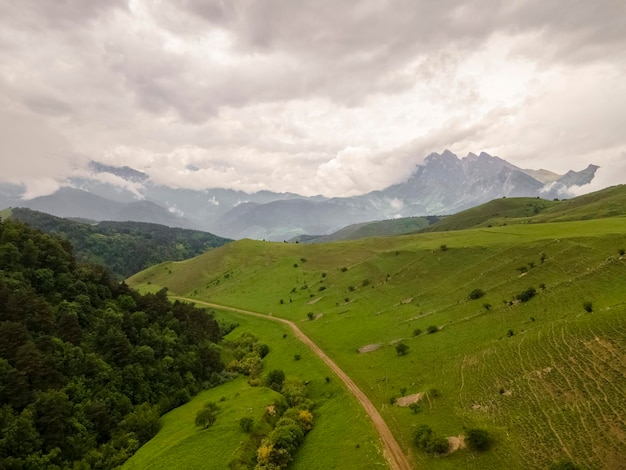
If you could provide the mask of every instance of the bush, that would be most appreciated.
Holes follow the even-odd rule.
[[[349,269],[346,267],[342,267],[341,270],[341,272],[345,272]]]
[[[485,293],[482,289],[478,288],[475,289],[474,289],[469,293],[469,297],[471,300],[475,300],[480,298],[484,296],[486,294]]]
[[[488,311],[491,310],[492,306],[490,303],[484,303],[483,306],[484,309]]]
[[[518,294],[517,293],[516,299],[522,302],[526,302],[536,295],[537,292],[535,288],[531,287],[529,287],[529,288],[522,292]]]
[[[270,371],[267,377],[266,382],[268,387],[274,389],[272,390],[280,391],[281,388],[285,379],[285,372],[279,369],[274,370]]]
[[[413,331],[413,336],[419,336],[422,332],[423,331],[419,328],[418,328]]]
[[[624,256],[626,254],[626,250],[622,248],[618,250],[618,252],[620,256]]]
[[[448,249],[447,245],[446,244],[442,244],[441,246],[440,244],[440,251],[447,251]]]
[[[447,439],[434,433],[430,427],[426,425],[421,425],[416,428],[414,435],[414,441],[417,447],[428,453],[441,454],[446,453],[449,447],[449,443]]]
[[[240,427],[244,432],[249,433],[251,432],[254,426],[254,419],[250,417],[244,417],[240,419],[239,424]]]
[[[466,434],[465,441],[470,449],[477,451],[484,451],[488,450],[491,444],[491,439],[487,431],[480,429],[469,429]]]
[[[366,279],[362,281],[362,286],[365,287],[369,285],[370,283],[371,282],[367,279]]]
[[[427,328],[427,332],[428,334],[432,334],[438,332],[439,330],[438,326],[432,325]]]
[[[402,356],[407,354],[409,349],[409,346],[401,342],[401,343],[396,344],[395,349],[398,355]]]
[[[583,303],[583,307],[586,312],[591,313],[593,312],[593,306],[592,302],[588,301],[587,301]]]

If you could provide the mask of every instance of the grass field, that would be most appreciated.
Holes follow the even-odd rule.
[[[348,373],[377,406],[417,468],[546,468],[552,463],[566,458],[586,468],[621,468],[626,459],[626,265],[626,217],[541,224],[531,223],[314,245],[238,241],[185,262],[156,266],[130,279],[129,284],[153,288],[167,286],[171,292],[288,318],[294,321]],[[412,445],[413,428],[426,423],[443,436],[457,436],[474,427],[486,428],[494,440],[491,450],[482,454],[463,449],[443,457],[428,456]],[[390,404],[394,398],[426,391],[419,413]],[[532,286],[537,294],[524,303],[515,297]],[[400,340],[410,347],[406,356],[397,356],[395,346]],[[478,288],[486,293],[481,299],[469,300],[469,292]],[[375,351],[359,354],[358,349],[367,345],[379,345]],[[436,326],[440,331],[427,335],[428,326]]]
[[[252,332],[260,341],[271,345],[270,353],[263,360],[265,373],[274,369],[283,369],[287,377],[308,381],[308,394],[314,402],[314,426],[297,452],[291,467],[301,469],[385,469],[386,464],[382,456],[378,437],[361,407],[334,377],[327,383],[326,378],[330,373],[324,364],[293,336],[289,327],[235,313],[217,311],[216,318],[240,324],[227,338],[240,336],[243,332]],[[251,387],[243,377],[234,381],[203,392],[187,404],[162,416],[162,430],[127,462],[123,469],[220,469],[227,468],[229,462],[243,453],[250,452],[249,435],[240,429],[238,422],[244,416],[253,417],[258,424],[267,407],[279,394],[265,387]],[[210,400],[221,406],[216,423],[206,430],[194,426],[196,412]],[[294,361],[296,353],[301,357]]]

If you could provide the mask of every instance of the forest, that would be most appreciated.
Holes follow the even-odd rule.
[[[142,295],[115,279],[103,266],[78,262],[69,241],[53,237],[15,220],[0,221],[0,404],[0,469],[46,468],[109,469],[122,463],[159,430],[159,415],[186,402],[198,391],[227,380],[218,344],[224,333],[212,315],[189,304],[168,301],[166,289],[153,294]]]
[[[163,225],[139,222],[101,222],[91,224],[53,216],[48,214],[24,208],[12,208],[11,218],[25,223],[30,226],[69,241],[74,248],[76,257],[82,260],[107,266],[116,278],[121,280],[150,266],[166,261],[178,261],[190,258],[200,254],[211,248],[215,248],[231,241],[208,232],[163,226]]]

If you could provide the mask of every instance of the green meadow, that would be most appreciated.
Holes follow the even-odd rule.
[[[386,468],[378,437],[362,408],[337,379],[326,380],[330,373],[326,366],[299,341],[286,326],[236,313],[216,311],[216,319],[239,324],[225,339],[237,338],[244,333],[252,333],[262,342],[270,345],[270,352],[263,360],[263,375],[274,369],[282,369],[288,379],[308,381],[308,396],[314,403],[314,426],[296,453],[292,467],[303,469],[367,469]],[[124,465],[123,469],[225,469],[233,459],[255,454],[256,447],[250,440],[250,436],[239,427],[239,420],[244,417],[253,417],[259,432],[269,432],[270,428],[263,429],[262,415],[280,394],[266,387],[253,387],[247,384],[247,377],[240,377],[235,380],[200,393],[188,403],[168,413],[161,418],[162,429]],[[206,429],[194,426],[196,413],[208,402],[216,402],[220,408],[215,424]]]
[[[556,203],[551,201],[532,215],[517,211],[535,200],[520,199],[505,224],[486,223],[492,206],[465,224],[475,228],[312,245],[241,240],[211,251],[189,261],[157,265],[129,279],[129,284],[148,289],[168,288],[172,293],[291,319],[347,372],[378,408],[416,468],[544,468],[566,459],[584,468],[622,468],[626,453],[626,217],[593,218],[599,197],[588,196],[590,210],[575,200]],[[482,428],[492,437],[489,451],[481,452],[461,448],[445,456],[428,455],[413,444],[414,428],[427,423],[439,436],[463,436],[469,428]],[[569,205],[580,220],[540,223],[547,212],[559,210],[559,218],[569,218],[563,205]],[[422,394],[416,410],[394,404],[399,397]],[[608,202],[622,197],[623,190],[610,189]],[[408,346],[407,354],[399,355],[395,347],[401,342]],[[308,438],[301,452],[321,453],[312,447]],[[292,468],[326,468],[305,465],[296,460]],[[478,288],[483,296],[473,300],[469,294]],[[281,327],[268,322],[270,332]],[[280,337],[267,342],[273,346],[281,341]]]

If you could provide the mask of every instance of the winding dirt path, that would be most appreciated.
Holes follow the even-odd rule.
[[[262,318],[268,320],[280,322],[289,326],[298,338],[305,344],[325,363],[330,367],[362,405],[372,421],[382,440],[384,453],[386,459],[393,470],[411,470],[413,469],[387,425],[374,405],[369,399],[343,370],[327,356],[321,348],[320,348],[291,321],[285,319],[243,309],[201,301],[194,299],[176,296],[171,296],[171,298],[182,300],[222,310],[226,310]]]

